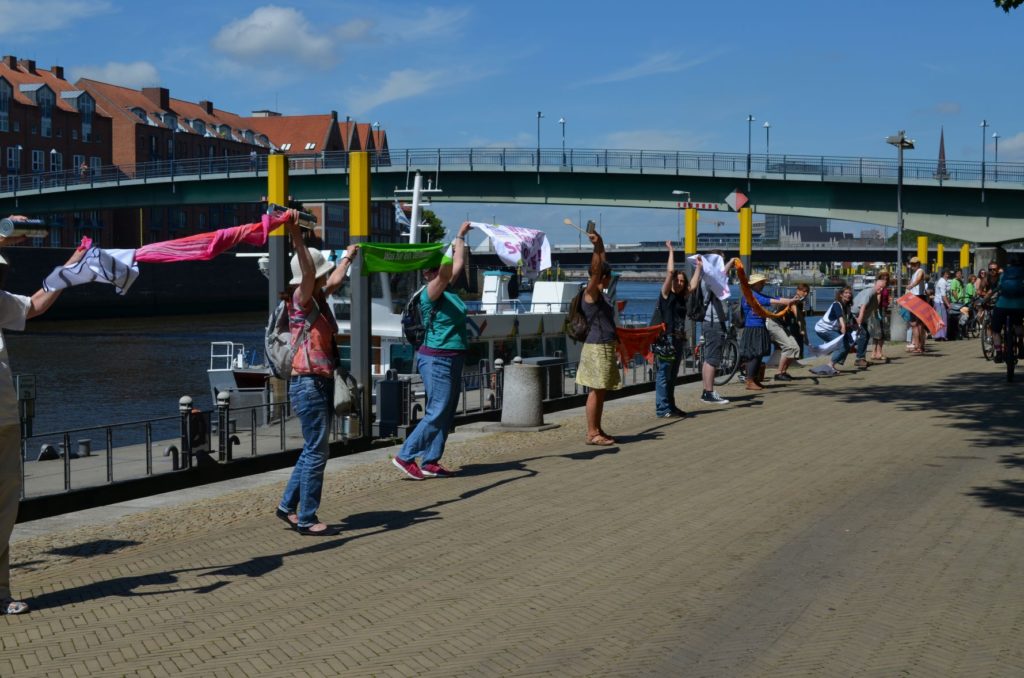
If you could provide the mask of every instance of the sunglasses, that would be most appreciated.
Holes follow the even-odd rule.
[[[996,268],[991,268],[990,267],[989,272],[998,272],[998,269]]]

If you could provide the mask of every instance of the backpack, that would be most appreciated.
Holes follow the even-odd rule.
[[[691,320],[698,322],[704,321],[707,312],[708,304],[708,296],[702,289],[698,289],[695,293],[688,295],[686,305],[686,316]]]
[[[298,346],[304,343],[310,330],[320,313],[319,306],[313,298],[313,311],[306,317],[302,330],[293,343],[289,324],[288,301],[282,300],[270,315],[265,331],[264,344],[264,350],[267,362],[274,376],[281,379],[288,379],[291,374],[292,363]]]
[[[410,298],[406,304],[401,315],[401,322],[404,339],[417,351],[425,341],[428,327],[437,311],[436,305],[433,306],[426,324],[424,324],[421,308],[421,294],[426,285],[419,288]]]
[[[576,342],[585,342],[590,330],[590,322],[588,322],[582,311],[583,296],[586,289],[582,286],[580,290],[570,303],[565,322],[565,333]]]
[[[1017,298],[1024,297],[1024,278],[1021,277],[1024,275],[1024,268],[1017,266],[1009,266],[1002,273],[998,287],[1000,295],[1009,298]]]

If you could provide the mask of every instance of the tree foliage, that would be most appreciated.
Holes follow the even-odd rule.
[[[431,210],[424,209],[421,213],[421,221],[429,225],[421,229],[420,233],[422,242],[439,242],[443,241],[446,235],[446,230],[442,224],[442,220]]]
[[[1024,4],[1024,0],[993,0],[994,4],[1008,13],[1012,10],[1017,8]]]

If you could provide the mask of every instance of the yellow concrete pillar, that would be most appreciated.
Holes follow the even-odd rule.
[[[283,154],[272,154],[267,157],[268,167],[268,176],[267,198],[269,203],[286,206],[288,201],[288,169],[287,156]],[[273,236],[287,236],[284,226],[279,226],[269,233]]]
[[[917,256],[921,263],[921,265],[927,268],[929,262],[928,251],[928,236],[917,236]]]
[[[940,271],[945,268],[944,257],[944,246],[941,242],[937,244],[936,271]]]
[[[349,184],[350,192],[349,206],[350,220],[350,237],[355,238],[368,238],[370,222],[370,161],[368,152],[354,152],[349,155],[350,165]]]
[[[280,294],[286,291],[290,273],[288,258],[288,237],[283,225],[270,231],[268,242],[268,254],[269,258],[268,271],[269,282],[268,291],[268,306],[271,311],[276,308]],[[286,207],[288,203],[288,166],[287,157],[283,154],[273,154],[268,156],[267,203]]]
[[[960,268],[970,271],[970,247],[968,243],[964,243],[961,247],[960,252],[960,261],[959,259]]]
[[[699,217],[698,210],[694,208],[687,208],[685,211],[685,240],[684,249],[687,256],[693,255],[697,253],[697,245],[698,221]]]
[[[740,229],[739,238],[739,248],[740,258],[749,275],[750,273],[750,262],[752,250],[752,208],[748,207],[742,207],[739,212],[739,225]]]
[[[362,388],[359,393],[361,399],[359,410],[361,414],[360,431],[362,435],[369,435],[373,363],[372,358],[371,295],[370,277],[357,274],[351,277],[351,371]],[[349,219],[350,243],[370,242],[370,206],[371,188],[370,157],[367,151],[349,153]],[[358,257],[357,265],[362,265],[362,257]]]

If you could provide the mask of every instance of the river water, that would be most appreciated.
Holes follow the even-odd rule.
[[[5,332],[14,373],[35,375],[37,383],[36,415],[33,429],[38,433],[177,415],[178,398],[189,394],[197,407],[207,410],[213,406],[206,371],[208,367],[211,341],[241,341],[248,350],[261,349],[266,314],[256,313],[91,320],[48,321],[43,318],[29,322],[27,332]],[[659,282],[621,281],[618,288],[617,298],[629,300],[625,312],[638,318],[649,318],[660,288]]]

